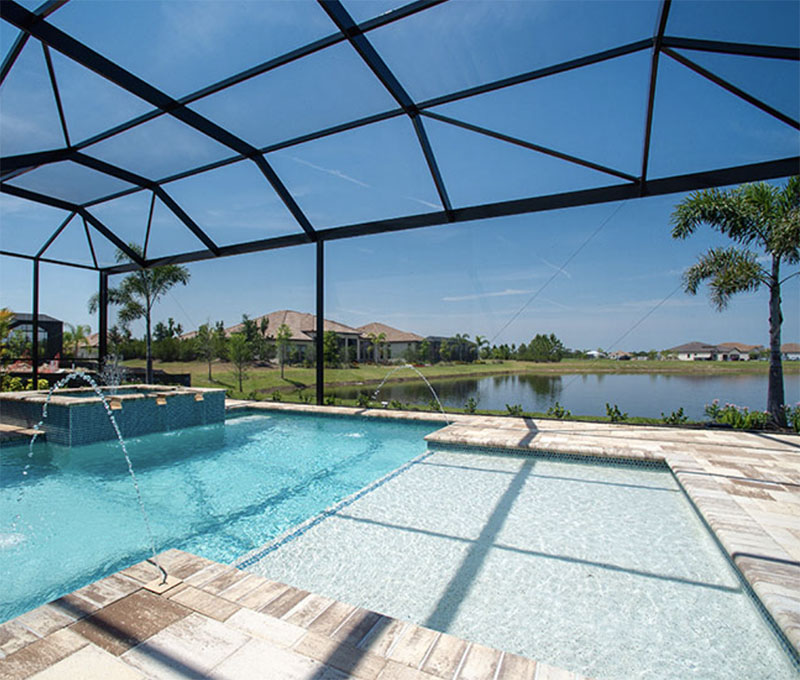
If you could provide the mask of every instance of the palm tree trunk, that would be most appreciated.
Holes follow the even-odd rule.
[[[770,292],[769,313],[770,339],[770,359],[768,383],[767,410],[770,415],[771,424],[778,427],[786,427],[786,416],[784,406],[784,389],[781,353],[781,329],[782,321],[779,270],[779,258],[773,255],[772,269],[769,286]]]
[[[152,356],[151,347],[151,319],[150,310],[148,309],[145,316],[146,324],[146,384],[152,384],[153,378]]]

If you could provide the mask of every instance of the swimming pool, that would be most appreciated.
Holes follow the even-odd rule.
[[[797,678],[796,671],[731,567],[666,467],[605,464],[544,455],[503,455],[446,449],[423,454],[402,472],[291,533],[240,562],[244,568],[279,581],[493,647],[497,647],[596,678],[623,680],[634,678],[770,679]]]
[[[425,451],[424,438],[436,425],[320,416],[243,414],[218,424],[132,438],[127,443],[159,550],[175,546],[220,562],[230,562]],[[150,556],[148,539],[122,452],[116,443],[100,442],[73,448],[37,444],[28,475],[21,475],[27,460],[28,446],[2,446],[0,463],[0,622]]]

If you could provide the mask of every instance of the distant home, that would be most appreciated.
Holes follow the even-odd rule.
[[[384,335],[379,352],[379,357],[386,361],[402,359],[409,348],[418,347],[423,340],[421,336],[377,322],[354,328],[333,320],[325,319],[323,325],[324,332],[333,331],[337,334],[342,355],[356,361],[373,361],[375,355],[374,348],[370,340],[371,333],[375,336]],[[289,341],[290,351],[299,360],[313,360],[315,356],[314,342],[316,335],[316,315],[289,310],[280,310],[252,319],[259,328],[264,317],[268,320],[267,335],[274,339],[281,325],[285,324],[292,331]],[[226,335],[243,331],[243,324],[239,323],[225,329]],[[180,336],[183,340],[196,337],[196,330]]]
[[[45,314],[38,314],[38,337],[42,359],[54,359],[63,352],[63,322]],[[21,332],[29,344],[33,339],[33,315],[29,313],[20,313],[14,312],[9,327],[10,333]]]
[[[790,361],[800,361],[800,343],[786,343],[781,345],[781,349],[782,359]]]
[[[757,345],[749,345],[744,343],[732,342],[723,343],[716,345],[694,341],[666,350],[667,354],[676,356],[678,360],[685,361],[745,361],[749,360],[751,352],[762,348]]]
[[[379,322],[374,322],[362,326],[357,329],[362,333],[362,338],[368,338],[373,334],[377,336],[384,333],[384,360],[400,359],[405,357],[408,350],[417,350],[424,338],[416,334],[400,330]]]

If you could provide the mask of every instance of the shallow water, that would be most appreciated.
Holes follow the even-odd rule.
[[[248,570],[363,607],[601,679],[655,678],[720,680],[794,678],[798,677],[734,572],[667,469],[568,462],[558,459],[437,451],[261,559]]]

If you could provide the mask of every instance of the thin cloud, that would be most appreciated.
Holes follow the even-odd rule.
[[[534,291],[530,290],[506,289],[507,290],[475,294],[460,296],[451,296],[443,297],[441,301],[449,302],[466,301],[506,296],[530,294]]]
[[[541,257],[538,258],[546,265],[570,279],[572,278],[571,274],[564,269],[552,263]]]
[[[366,188],[371,188],[371,185],[349,176],[336,169],[325,168],[299,158],[292,156],[291,158],[296,162],[307,166],[311,168],[353,183]]]
[[[407,199],[428,207],[435,209],[440,209],[441,207],[440,205],[410,196],[406,196]]]

